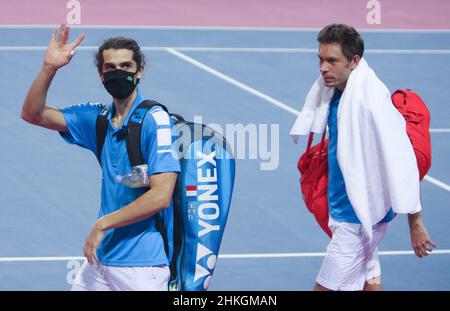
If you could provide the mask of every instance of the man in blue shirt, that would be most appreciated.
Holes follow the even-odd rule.
[[[100,47],[96,57],[97,68],[106,89],[114,99],[108,114],[108,129],[101,154],[102,174],[101,206],[97,220],[85,241],[84,254],[87,260],[78,273],[72,290],[166,290],[170,274],[162,236],[156,227],[154,215],[172,206],[171,198],[179,170],[179,162],[172,154],[172,126],[168,114],[159,107],[155,106],[146,115],[142,126],[141,149],[146,164],[149,178],[150,190],[146,191],[142,188],[130,188],[117,181],[117,177],[127,175],[132,169],[128,156],[124,136],[132,111],[145,99],[136,86],[143,74],[145,61],[139,46],[133,39],[119,37],[106,40]],[[81,104],[62,109],[58,109],[47,106],[45,102],[48,89],[57,70],[70,62],[76,48],[84,38],[83,34],[70,44],[67,42],[69,37],[69,28],[64,24],[60,27],[58,37],[54,29],[50,44],[45,56],[43,67],[31,86],[22,108],[22,118],[33,124],[58,131],[67,142],[88,149],[97,155],[96,125],[97,116],[106,107],[100,104],[88,103]]]
[[[328,156],[329,165],[328,194],[328,204],[330,216],[329,225],[333,235],[316,281],[315,290],[381,290],[381,273],[377,249],[394,215],[392,208],[387,212],[384,218],[372,227],[372,240],[367,237],[348,196],[343,176],[337,158],[338,136],[338,111],[340,100],[352,71],[357,67],[363,55],[364,49],[364,42],[356,30],[352,27],[340,24],[333,24],[326,27],[318,34],[320,70],[324,83],[326,87],[334,88],[334,94],[330,102],[328,118],[329,137]],[[431,239],[422,221],[421,212],[408,215],[412,245],[418,257],[427,256],[435,245]]]

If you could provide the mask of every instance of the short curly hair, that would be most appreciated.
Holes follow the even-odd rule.
[[[102,69],[104,62],[103,55],[103,51],[109,49],[127,49],[133,51],[133,59],[136,63],[138,68],[145,66],[146,60],[145,62],[145,57],[140,47],[137,42],[133,39],[125,37],[114,37],[106,39],[101,45],[95,57],[95,61],[98,71],[102,73]]]

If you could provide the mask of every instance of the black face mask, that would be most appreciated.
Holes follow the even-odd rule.
[[[115,98],[122,99],[128,97],[132,93],[139,82],[137,78],[135,82],[135,77],[137,70],[135,73],[126,71],[124,70],[119,69],[111,71],[103,73],[104,79],[103,84],[108,93]]]

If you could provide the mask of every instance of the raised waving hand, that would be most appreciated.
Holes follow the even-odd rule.
[[[44,66],[50,69],[56,70],[60,68],[69,63],[74,54],[74,49],[82,42],[85,37],[84,33],[77,38],[71,43],[68,43],[69,36],[70,32],[70,28],[65,24],[61,24],[58,33],[56,29],[52,29],[52,34],[49,46],[45,55],[44,62]]]

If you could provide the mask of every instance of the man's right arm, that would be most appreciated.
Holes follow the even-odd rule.
[[[21,117],[26,121],[32,124],[41,126],[46,128],[63,132],[67,131],[67,126],[62,113],[58,109],[46,106],[46,100],[49,87],[58,69],[69,63],[74,54],[74,50],[81,42],[85,36],[81,35],[73,42],[70,44],[67,43],[70,31],[68,26],[62,24],[59,30],[58,37],[56,37],[56,29],[52,30],[52,35],[49,47],[46,52],[43,66],[31,86],[26,97],[22,108]]]
[[[62,113],[56,108],[46,106],[47,93],[52,80],[56,73],[56,69],[50,68],[44,65],[33,82],[28,92],[22,108],[21,117],[26,121],[32,124],[41,126],[49,129],[64,132],[68,130]]]

